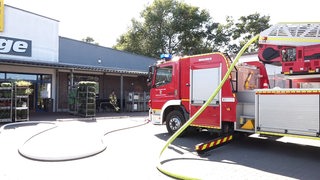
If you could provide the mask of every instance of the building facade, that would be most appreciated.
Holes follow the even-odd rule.
[[[97,83],[97,102],[102,102],[107,99],[111,91],[114,90],[120,102],[121,110],[130,110],[127,100],[132,93],[138,93],[142,94],[148,92],[148,88],[146,84],[148,66],[154,63],[155,59],[126,52],[120,51],[59,36],[59,21],[30,12],[10,6],[4,5],[4,19],[3,30],[0,34],[0,82],[20,80],[30,81],[33,91],[30,95],[29,108],[31,112],[55,111],[54,112],[68,111],[68,97],[70,90],[80,81],[93,81]],[[47,106],[50,101],[50,107]]]

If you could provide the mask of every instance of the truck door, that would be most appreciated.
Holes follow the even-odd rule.
[[[221,62],[214,62],[213,59],[205,63],[201,62],[198,64],[194,63],[191,67],[191,71],[190,73],[191,79],[190,99],[191,115],[194,115],[201,107],[211,95],[219,85],[221,81]],[[219,92],[218,94],[210,104],[196,120],[191,124],[194,126],[204,127],[211,128],[221,128],[221,118],[220,101],[221,93]]]
[[[173,77],[173,66],[171,65],[165,65],[167,66],[162,66],[157,68],[154,77],[154,81],[152,89],[151,87],[152,101],[152,106],[151,104],[152,109],[161,109],[165,102],[176,98],[177,93],[175,89],[175,82],[172,77]]]

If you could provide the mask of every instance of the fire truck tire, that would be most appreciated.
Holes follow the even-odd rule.
[[[177,130],[181,128],[186,121],[181,111],[175,110],[168,113],[168,115],[166,117],[166,124],[167,130],[169,134],[174,134]]]

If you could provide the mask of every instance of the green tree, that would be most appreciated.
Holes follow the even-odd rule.
[[[117,40],[117,44],[113,48],[126,51],[157,58],[163,53],[169,53],[175,55],[188,55],[212,52],[215,51],[225,52],[230,54],[237,53],[247,41],[257,34],[269,27],[270,16],[261,16],[258,12],[247,16],[242,16],[236,21],[231,17],[227,17],[225,23],[220,23],[214,22],[207,11],[176,0],[155,0],[152,4],[148,6],[140,13],[142,22],[132,18],[132,24],[128,31],[120,36]],[[248,49],[249,53],[257,50],[257,43]]]
[[[123,50],[137,54],[148,55],[147,50],[144,44],[146,43],[144,36],[145,32],[143,27],[142,24],[134,19],[131,20],[132,26],[125,34],[124,34],[120,36],[121,37],[117,39],[117,44],[112,47],[119,50]]]
[[[269,20],[270,22],[270,16],[262,16],[258,13],[254,13],[247,16],[241,16],[236,23],[234,21],[232,17],[227,17],[227,21],[226,26],[225,24],[226,30],[224,31],[232,32],[229,40],[230,40],[226,48],[226,51],[232,53],[237,53],[250,39],[264,30],[270,27]],[[256,52],[258,48],[258,42],[256,42],[256,43],[249,47],[247,51],[250,52]]]
[[[213,23],[207,26],[206,29],[206,43],[210,48],[211,50],[215,52],[219,51],[222,52],[226,52],[228,46],[231,40],[232,32],[232,21],[231,17],[229,17],[226,19],[227,23],[225,24],[217,23]]]
[[[132,20],[132,26],[127,33],[121,35],[116,44],[113,48],[121,50],[129,51],[153,57],[159,57],[159,55],[163,53],[178,54],[195,54],[208,52],[212,52],[211,45],[206,42],[207,31],[206,27],[208,27],[212,24],[210,14],[205,10],[201,10],[197,7],[192,6],[185,3],[174,0],[155,0],[152,4],[144,9],[141,13],[142,22],[138,22],[137,20]]]
[[[89,37],[87,37],[82,39],[82,41],[87,42],[85,43],[90,43],[98,45],[100,44],[96,42],[95,41],[92,37],[87,36]]]

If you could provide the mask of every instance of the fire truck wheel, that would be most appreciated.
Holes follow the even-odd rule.
[[[180,111],[176,110],[175,110],[173,111],[172,111],[167,115],[166,120],[166,126],[169,133],[170,134],[174,134],[178,129],[182,127],[185,122],[185,119],[183,115]]]

